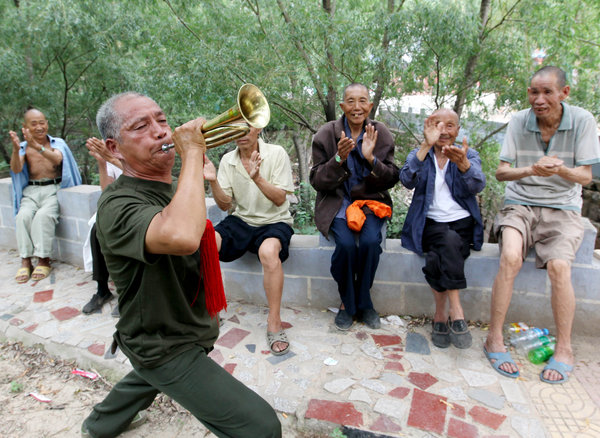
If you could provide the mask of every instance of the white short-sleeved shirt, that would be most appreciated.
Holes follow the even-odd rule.
[[[432,201],[427,213],[427,217],[437,222],[446,223],[455,221],[470,216],[470,212],[463,208],[455,201],[445,180],[446,173],[451,160],[447,160],[443,168],[439,168],[437,158],[434,153],[435,167],[436,172],[435,181],[435,187]]]
[[[219,184],[225,193],[235,201],[236,206],[233,215],[238,217],[251,226],[261,226],[279,222],[283,222],[293,226],[293,220],[289,210],[289,203],[287,199],[281,206],[277,206],[263,194],[249,176],[241,161],[238,147],[236,149],[224,155],[220,163],[217,177]],[[258,145],[261,160],[260,175],[271,184],[291,194],[294,190],[293,181],[289,157],[287,153],[281,146],[266,143],[259,138]]]
[[[548,144],[543,142],[534,112],[530,109],[524,110],[515,114],[510,121],[500,155],[500,160],[511,163],[517,168],[531,166],[545,155],[554,156],[564,161],[564,165],[571,168],[579,166],[600,163],[600,145],[598,139],[596,122],[592,114],[581,108],[562,102],[563,113],[559,127]],[[508,182],[505,191],[505,204],[518,204],[580,211],[582,203],[580,184],[568,181],[557,175],[549,177],[532,176]]]

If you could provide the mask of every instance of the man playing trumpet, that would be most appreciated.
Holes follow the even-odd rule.
[[[204,119],[193,120],[172,131],[161,108],[151,98],[135,93],[125,93],[111,97],[98,111],[97,124],[108,149],[123,164],[123,174],[103,191],[98,204],[97,223],[98,238],[111,276],[117,288],[121,316],[116,326],[115,341],[130,361],[134,369],[114,386],[105,399],[95,407],[82,426],[82,436],[113,437],[144,420],[139,411],[149,407],[158,393],[163,392],[186,408],[213,433],[220,437],[281,437],[281,426],[276,414],[266,401],[233,377],[207,356],[218,336],[219,328],[216,313],[223,308],[224,299],[212,227],[206,219],[203,171],[206,146],[201,130]],[[161,146],[172,142],[182,162],[178,183],[174,185],[171,173],[175,152],[164,153]]]
[[[223,210],[230,210],[235,203],[234,211],[215,227],[217,244],[220,261],[227,262],[235,260],[248,251],[257,254],[264,271],[263,284],[269,308],[269,314],[267,320],[267,341],[269,348],[274,355],[281,355],[289,352],[289,342],[282,326],[280,311],[284,279],[282,264],[288,257],[288,250],[293,231],[292,226],[293,222],[286,193],[292,193],[294,189],[290,162],[287,153],[281,146],[265,143],[259,136],[261,129],[251,127],[249,133],[236,141],[237,148],[224,155],[219,165],[218,176],[213,164],[207,161],[205,168],[205,179],[209,181],[215,202]]]

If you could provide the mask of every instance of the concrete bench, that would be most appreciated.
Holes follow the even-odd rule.
[[[424,279],[421,269],[424,264],[423,258],[401,247],[399,239],[386,239],[372,292],[375,308],[382,314],[433,315],[434,305],[430,290]],[[329,271],[334,244],[321,236],[293,235],[289,259],[284,263],[285,281],[283,301],[284,306],[306,306],[318,308],[336,307],[340,304],[337,287]],[[95,211],[100,190],[98,186],[83,185],[58,191],[61,215],[57,230],[53,258],[83,267],[82,246],[89,232],[88,220]],[[600,261],[594,257],[595,229],[587,219],[583,218],[585,229],[584,239],[572,268],[572,277],[577,303],[574,331],[591,335],[600,324]],[[535,269],[534,254],[530,253],[516,281],[514,293],[508,317],[508,321],[525,321],[553,328],[553,319],[550,303],[551,287],[546,271]],[[498,268],[499,254],[497,244],[485,244],[480,252],[473,251],[466,264],[468,288],[463,292],[463,303],[468,319],[488,321],[491,295],[491,287]],[[247,254],[234,262],[221,264],[227,295],[233,298],[256,303],[266,303],[262,281],[262,269],[256,255]],[[15,224],[12,209],[10,178],[0,179],[0,247],[16,249]],[[216,224],[226,216],[209,197],[207,204],[209,218]]]

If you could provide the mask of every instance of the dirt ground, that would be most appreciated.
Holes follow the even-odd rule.
[[[18,342],[2,342],[0,348],[0,438],[20,438],[81,437],[81,424],[96,403],[100,402],[111,389],[112,383],[107,381],[101,376],[94,380],[71,373],[78,368],[77,364],[52,357],[39,348],[25,346]],[[161,438],[216,437],[185,410],[164,395],[159,395],[148,411],[148,421],[138,428],[119,435],[124,438],[143,437]],[[289,425],[284,425],[284,436],[300,438],[309,436],[295,432]],[[48,402],[38,401],[30,393],[35,393],[52,400]]]

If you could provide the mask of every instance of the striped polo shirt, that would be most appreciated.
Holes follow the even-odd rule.
[[[560,125],[548,144],[543,142],[535,114],[532,109],[523,110],[515,114],[510,120],[500,155],[500,160],[510,163],[516,168],[526,167],[535,164],[543,155],[555,156],[564,161],[564,165],[571,168],[579,166],[600,163],[600,147],[595,119],[588,111],[562,102],[563,113]],[[549,177],[530,176],[507,183],[505,193],[505,204],[517,204],[546,207],[576,211],[580,212],[582,203],[580,184],[568,181],[557,175]]]

